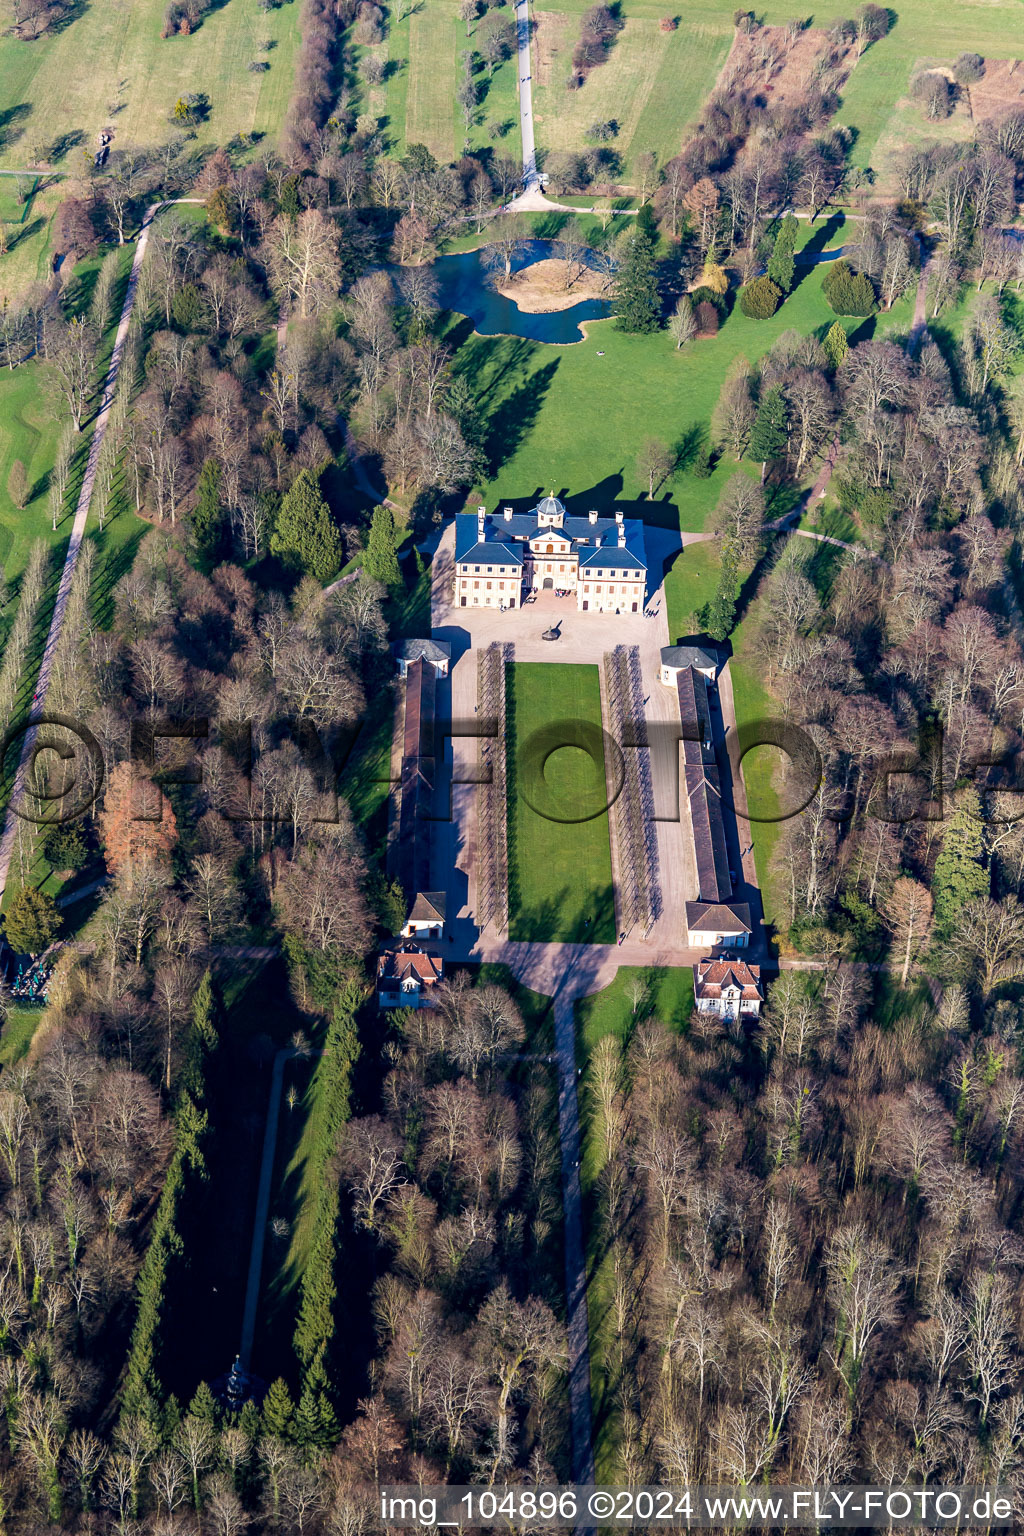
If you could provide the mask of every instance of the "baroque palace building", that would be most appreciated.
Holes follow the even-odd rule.
[[[596,511],[573,517],[553,494],[547,495],[531,512],[518,514],[506,506],[501,517],[488,515],[486,508],[456,517],[454,606],[459,607],[482,606],[504,609],[518,608],[531,591],[553,590],[575,596],[578,611],[642,614],[645,605],[647,570],[643,523],[616,511],[614,517],[601,517]]]

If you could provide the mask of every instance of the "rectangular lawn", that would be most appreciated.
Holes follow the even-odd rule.
[[[238,133],[277,134],[291,89],[299,29],[299,4],[291,3],[263,11],[258,0],[231,0],[210,10],[192,36],[160,37],[166,0],[112,0],[106,5],[83,5],[67,27],[33,41],[21,41],[6,31],[0,40],[0,165],[21,168],[37,157],[55,157],[56,167],[78,170],[78,146],[94,149],[99,129],[112,123],[117,143],[152,149],[174,132],[171,114],[178,95],[203,91],[210,99],[210,116],[197,130],[198,143],[226,144]],[[266,72],[250,72],[248,65],[257,60],[270,65]]]
[[[545,5],[535,13],[534,70],[534,111],[537,142],[542,151],[581,150],[594,144],[587,131],[593,123],[612,121],[618,126],[612,145],[620,155],[624,179],[631,180],[637,153],[654,150],[662,163],[680,151],[687,127],[693,123],[728,53],[733,36],[732,6],[713,0],[687,6],[675,30],[662,30],[660,23],[670,13],[655,0],[626,0],[621,9],[624,25],[610,51],[607,62],[591,71],[582,87],[571,91],[565,85],[587,0],[566,0],[556,9]]]
[[[612,943],[616,937],[605,779],[599,675],[597,666],[521,663],[511,667],[508,749],[510,894],[510,936],[513,940]],[[554,728],[549,743],[535,736],[546,727]],[[574,733],[583,744],[570,744]],[[586,821],[562,818],[589,816]]]

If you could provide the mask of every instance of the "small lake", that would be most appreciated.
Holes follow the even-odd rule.
[[[571,344],[585,339],[578,322],[608,317],[613,310],[610,301],[588,299],[562,311],[544,314],[531,314],[519,310],[516,305],[488,285],[491,274],[482,261],[483,249],[441,257],[430,268],[438,283],[437,301],[442,308],[458,312],[471,320],[477,333],[484,335],[512,335],[554,344]],[[525,242],[511,264],[514,273],[538,261],[561,256],[557,242],[536,239]]]

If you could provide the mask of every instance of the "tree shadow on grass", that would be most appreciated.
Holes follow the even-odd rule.
[[[675,460],[673,474],[690,469],[695,461],[701,448],[708,440],[708,430],[704,423],[696,423],[683,432],[670,448]]]
[[[530,374],[525,381],[502,400],[496,402],[488,419],[483,446],[491,479],[512,458],[532,431],[561,359],[555,358]]]
[[[46,221],[43,217],[37,217],[27,224],[15,227],[15,231],[8,243],[8,252],[12,251],[45,229]]]
[[[134,562],[138,547],[149,527],[143,525],[132,529],[128,537],[113,551],[104,556],[104,546],[99,541],[97,551],[99,557],[93,584],[94,595],[92,605],[94,619],[99,627],[106,628],[112,623],[114,614],[114,592],[118,584],[130,570]],[[116,515],[123,518],[129,515],[125,510]],[[108,519],[107,528],[114,519]]]
[[[22,102],[0,111],[0,150],[8,148],[22,138],[25,122],[32,112],[31,104]]]

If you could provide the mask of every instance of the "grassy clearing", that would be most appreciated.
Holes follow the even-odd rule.
[[[274,134],[281,124],[291,87],[298,32],[299,7],[295,0],[264,13],[256,0],[231,0],[208,13],[199,29],[190,37],[159,38],[166,0],[114,0],[108,5],[87,5],[66,29],[31,43],[0,36],[0,121],[8,120],[0,145],[0,165],[20,168],[37,154],[47,154],[57,141],[92,148],[99,130],[112,121],[119,141],[139,146],[157,146],[173,133],[168,115],[179,95],[191,91],[205,91],[211,102],[210,118],[197,130],[199,143],[226,143],[238,133]],[[248,63],[262,57],[271,65],[266,73],[249,73]],[[66,167],[77,170],[80,148],[68,149]],[[262,42],[274,43],[270,52],[261,52]]]
[[[876,170],[887,171],[889,155],[906,146],[907,140],[899,135],[901,126],[916,137],[915,119],[922,120],[918,109],[907,106],[894,121],[894,110],[906,93],[918,65],[938,60],[949,65],[965,49],[996,58],[1016,57],[1020,52],[1022,11],[1019,0],[965,0],[955,5],[936,5],[930,0],[899,0],[896,21],[889,34],[865,53],[847,83],[836,121],[858,129],[852,157],[857,166],[875,165]],[[927,138],[942,137],[933,124],[927,124]],[[815,22],[832,19],[831,5]]]
[[[614,1034],[625,1049],[638,1025],[654,1020],[677,1032],[686,1027],[693,1009],[693,981],[690,969],[620,967],[613,982],[603,991],[576,1003],[577,1060],[583,1071],[584,1092],[581,1096],[583,1154],[580,1171],[588,1277],[587,1300],[596,1473],[599,1481],[617,1481],[622,1471],[618,1453],[620,1429],[617,1402],[619,1385],[618,1348],[612,1313],[614,1274],[602,1212],[601,1178],[604,1166],[603,1129],[598,1108],[586,1090],[586,1076],[592,1052],[602,1038]],[[635,979],[646,984],[646,995],[635,1004],[629,994]]]
[[[11,1007],[0,1031],[0,1066],[8,1067],[13,1065],[27,1054],[36,1030],[43,1018],[44,1012],[43,1008]]]
[[[455,364],[488,412],[486,450],[490,474],[481,487],[483,501],[532,499],[552,485],[572,509],[634,502],[633,514],[669,526],[700,530],[734,464],[723,460],[708,481],[682,474],[660,491],[652,508],[636,470],[636,455],[645,438],[655,435],[676,448],[684,464],[705,433],[729,365],[740,352],[753,362],[787,329],[823,335],[836,318],[822,295],[820,271],[810,270],[775,317],[766,321],[749,320],[736,307],[714,339],[698,341],[678,352],[666,332],[639,337],[618,332],[610,320],[589,323],[585,342],[559,348],[514,337],[481,337],[468,333],[468,322],[453,322],[448,341],[461,342]],[[845,321],[850,332],[876,322]]]
[[[377,47],[358,51],[376,54],[388,63],[389,73],[383,86],[364,92],[367,108],[381,119],[391,148],[401,154],[410,143],[424,143],[440,161],[455,159],[467,142],[472,151],[491,147],[496,152],[518,159],[521,153],[515,55],[498,66],[490,78],[484,66],[475,75],[480,94],[479,107],[468,129],[455,98],[461,71],[459,56],[464,50],[479,51],[482,18],[474,23],[469,35],[458,14],[458,0],[423,0],[411,13],[391,25],[387,39]],[[502,19],[508,19],[509,11],[495,13]]]
[[[537,143],[543,151],[587,148],[586,129],[596,121],[616,120],[620,128],[614,143],[628,178],[638,153],[653,149],[663,161],[680,150],[686,128],[695,118],[729,50],[733,36],[732,7],[713,1],[688,6],[676,31],[661,31],[659,21],[669,12],[655,0],[627,0],[621,9],[625,21],[605,64],[593,70],[581,88],[572,92],[565,86],[586,0],[569,0],[556,11],[545,9],[536,11],[537,30],[534,43],[534,112]]]
[[[530,748],[531,738],[545,727],[582,721],[599,732],[602,718],[598,667],[529,663],[512,667],[510,698],[514,719],[514,766],[510,762],[510,800],[509,809],[511,938],[520,940],[613,943],[615,924],[608,825],[603,747],[599,736],[591,744],[548,747],[546,761]],[[590,819],[569,822],[554,818],[582,816]]]
[[[576,1004],[577,1032],[577,1063],[585,1069],[598,1042],[609,1034],[616,1034],[626,1045],[638,1024],[654,1019],[678,1033],[686,1028],[693,1008],[693,977],[689,968],[641,967],[620,966],[611,984],[601,992],[581,999]],[[646,995],[635,1006],[628,992],[635,980],[646,986]]]
[[[13,302],[34,284],[46,280],[52,261],[52,224],[61,195],[60,184],[55,182],[28,197],[25,203],[19,204],[15,193],[16,184],[14,178],[0,177],[0,220],[6,228],[8,249],[0,258],[0,304],[5,298]]]

